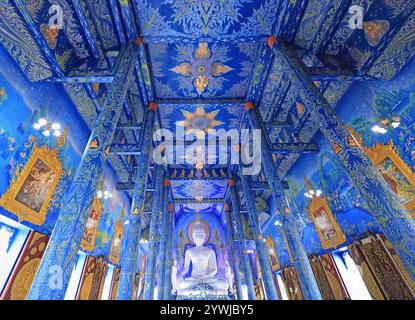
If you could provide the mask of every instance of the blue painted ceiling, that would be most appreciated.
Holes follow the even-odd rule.
[[[74,0],[70,1],[62,0],[4,0],[0,5],[0,39],[10,53],[17,50],[21,56],[11,54],[31,81],[62,78],[75,75],[107,70],[112,66],[121,46],[142,36],[144,44],[119,123],[141,123],[143,118],[143,106],[154,99],[159,105],[158,127],[171,129],[178,123],[190,130],[191,126],[230,129],[237,128],[244,121],[243,106],[245,101],[251,100],[258,104],[272,143],[311,142],[318,129],[297,97],[297,91],[290,83],[266,46],[267,35],[274,34],[290,42],[308,66],[321,67],[325,65],[352,66],[355,73],[391,78],[401,69],[402,62],[392,64],[387,68],[382,67],[389,59],[387,46],[401,26],[400,21],[409,15],[407,0],[384,0],[352,1],[364,6],[364,29],[350,29],[349,0],[231,0],[227,1],[143,0]],[[171,179],[174,199],[195,199],[197,189],[204,198],[217,198],[217,203],[199,203],[200,209],[220,212],[227,187],[227,174],[220,174],[220,165],[211,165],[199,173],[191,166],[171,166],[167,170],[171,175],[175,169],[186,169],[185,175],[198,173],[195,181],[187,182]],[[110,81],[104,77],[82,83],[65,83],[64,88],[90,129],[98,115]],[[334,107],[353,82],[349,79],[334,78],[317,82],[321,91]],[[110,162],[116,171],[121,183],[130,181],[137,163],[135,156],[111,155]],[[64,10],[65,24],[63,29],[48,29],[50,4],[59,4]],[[301,155],[294,153],[283,153],[274,156],[280,174],[283,178]],[[117,130],[114,143],[139,144],[140,129]],[[193,203],[176,205],[179,210],[192,210]],[[217,174],[219,182],[202,180]],[[13,38],[19,39],[17,46],[10,43]],[[257,196],[266,196],[263,191],[258,191]],[[285,127],[272,124],[286,122]]]

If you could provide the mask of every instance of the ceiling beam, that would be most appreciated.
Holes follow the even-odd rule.
[[[243,104],[247,101],[245,97],[240,97],[242,98],[221,98],[199,99],[185,98],[163,99],[156,99],[156,103],[159,105],[183,105],[181,104],[191,105],[204,104],[202,105],[211,104]]]
[[[178,199],[176,198],[172,201],[176,204],[191,204],[189,203],[202,204],[219,203],[223,203],[225,199],[221,198],[205,198],[200,201],[196,200],[196,198],[191,198],[183,199],[185,198]]]
[[[134,189],[135,183],[133,182],[121,182],[116,184],[116,190],[119,191],[133,191]],[[147,187],[146,192],[154,192],[154,187]]]
[[[271,150],[274,154],[287,153],[315,153],[320,151],[320,150],[316,143],[277,143],[279,144],[274,144],[271,146]]]
[[[141,153],[140,146],[137,144],[113,144],[110,148],[109,154],[122,155],[140,155]]]
[[[347,80],[376,80],[376,78],[370,76],[364,75],[359,75],[352,71],[348,69],[336,67],[308,67],[307,71],[312,80],[317,81],[328,81],[337,79],[341,78]]]
[[[123,129],[140,130],[142,128],[142,124],[140,123],[122,123],[117,125],[116,129],[123,130]]]

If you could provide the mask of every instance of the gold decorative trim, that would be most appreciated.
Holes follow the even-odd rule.
[[[17,216],[19,221],[27,221],[37,225],[42,225],[45,221],[48,209],[53,199],[54,192],[63,174],[62,164],[58,156],[58,148],[50,149],[45,146],[38,147],[35,143],[30,158],[21,172],[17,172],[7,191],[3,195],[0,200],[0,205]],[[44,197],[44,198],[39,210],[37,211],[16,199],[18,196],[29,177],[33,169],[40,161],[55,175],[49,189]],[[38,179],[37,183],[43,184]]]
[[[316,229],[322,245],[323,249],[337,248],[338,246],[346,241],[346,238],[342,230],[335,219],[328,205],[328,203],[325,197],[313,197],[307,209],[311,218],[312,219]],[[336,236],[327,240],[319,226],[316,215],[319,213],[317,212],[325,212],[333,227],[336,234]]]

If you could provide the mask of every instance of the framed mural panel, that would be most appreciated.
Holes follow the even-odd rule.
[[[370,148],[366,147],[362,147],[381,174],[392,190],[400,199],[404,205],[415,219],[415,174],[396,152],[394,143],[391,140],[388,145],[378,144]]]
[[[58,156],[58,149],[50,149],[45,146],[40,147],[35,144],[32,151],[29,159],[22,171],[17,173],[10,185],[7,191],[3,195],[0,200],[0,205],[18,217],[19,221],[27,221],[37,225],[42,225],[45,221],[48,209],[53,199],[54,192],[63,174],[62,164]]]
[[[103,213],[103,207],[101,202],[99,198],[95,197],[93,202],[83,235],[81,243],[81,249],[87,250],[91,252],[94,248],[95,244],[95,240],[99,221]]]
[[[346,237],[335,219],[328,205],[326,198],[322,197],[313,197],[308,207],[308,211],[310,216],[314,223],[323,248],[326,249],[335,248],[346,241]]]
[[[266,239],[266,245],[268,253],[268,255],[272,271],[276,271],[280,269],[280,265],[277,254],[274,242],[271,236],[267,236]]]
[[[113,237],[112,239],[110,252],[109,256],[109,260],[113,263],[119,266],[120,260],[122,241],[124,236],[124,230],[122,221],[123,221],[124,212],[124,208],[123,207],[120,217],[115,226]]]
[[[364,142],[361,135],[352,128],[348,128],[374,165],[379,171],[394,193],[399,197],[406,208],[415,219],[415,174],[411,169],[399,155],[396,151],[396,146],[392,140],[387,144],[377,144],[372,147],[365,147]]]

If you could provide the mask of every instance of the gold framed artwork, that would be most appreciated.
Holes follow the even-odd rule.
[[[346,241],[346,237],[335,219],[328,205],[326,198],[322,197],[313,197],[308,207],[308,211],[310,216],[314,223],[323,248],[324,249],[337,248],[338,246]]]
[[[54,192],[63,174],[62,164],[58,156],[58,148],[50,149],[44,145],[40,147],[35,144],[31,153],[30,157],[22,171],[17,173],[6,192],[0,199],[0,205],[18,217],[19,221],[27,221],[37,225],[42,225],[45,221],[48,209],[53,199]]]
[[[81,243],[81,248],[85,250],[92,251],[94,248],[97,230],[100,219],[103,213],[103,207],[101,202],[99,198],[95,197],[93,202],[83,235]]]
[[[122,242],[124,235],[124,230],[122,221],[123,221],[124,212],[124,208],[123,207],[120,218],[117,222],[114,229],[114,232],[111,244],[111,247],[109,256],[109,260],[113,263],[118,265],[120,263],[120,259]]]
[[[366,147],[362,147],[372,162],[379,171],[392,190],[399,198],[410,213],[415,219],[415,174],[396,152],[394,143],[391,140],[388,145],[378,144],[370,148]]]
[[[379,171],[392,190],[400,199],[406,208],[415,219],[415,174],[411,169],[399,155],[396,150],[396,146],[391,139],[388,144],[377,144],[372,147],[365,147],[363,141],[362,136],[352,128],[350,126],[348,129],[365,152],[373,164]]]
[[[266,239],[266,245],[268,253],[268,255],[272,271],[276,271],[280,269],[280,265],[277,254],[274,242],[271,236],[267,236]]]

